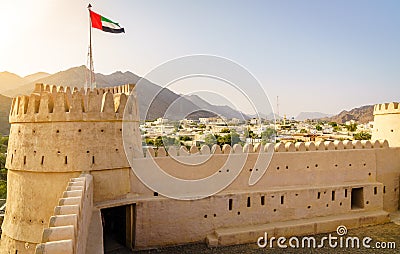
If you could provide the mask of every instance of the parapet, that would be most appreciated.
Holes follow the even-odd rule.
[[[27,122],[41,122],[64,121],[94,121],[111,120],[116,119],[121,120],[123,116],[128,97],[134,91],[135,85],[131,84],[121,86],[106,88],[99,88],[85,90],[74,87],[53,86],[40,84],[36,84],[33,93],[29,96],[20,96],[13,99],[9,117],[10,123]],[[136,109],[131,108],[129,113],[133,114]]]
[[[294,143],[290,142],[273,144],[269,143],[265,145],[257,145],[254,147],[250,144],[243,147],[239,144],[236,144],[232,147],[226,143],[222,149],[217,145],[213,145],[211,149],[206,145],[203,145],[199,151],[197,147],[191,147],[189,151],[183,145],[179,148],[173,147],[168,148],[168,152],[164,147],[159,147],[156,151],[152,148],[146,148],[144,152],[144,157],[155,157],[178,156],[192,156],[216,154],[227,154],[234,153],[232,154],[255,153],[270,153],[274,152],[278,153],[291,152],[325,151],[344,150],[367,149],[382,149],[389,148],[389,144],[387,140],[377,140],[373,142],[366,140],[359,141],[361,140],[351,141],[348,140],[344,141],[338,141],[330,142],[332,141],[318,142],[300,142]]]
[[[395,114],[400,114],[400,110],[399,103],[395,102],[390,102],[392,103],[376,104],[374,107],[374,115]]]

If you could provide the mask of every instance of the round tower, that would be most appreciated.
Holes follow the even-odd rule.
[[[82,90],[37,84],[32,95],[14,98],[9,118],[11,125],[6,167],[8,169],[7,204],[6,212],[2,228],[2,250],[8,253],[34,253],[36,244],[41,242],[43,229],[48,225],[50,217],[70,178],[79,176],[83,172],[91,172],[117,168],[129,167],[124,151],[122,140],[122,119],[127,99],[134,85],[126,85],[118,87],[91,90],[86,92]],[[130,110],[133,119],[139,119],[137,107],[134,103]],[[141,146],[139,134],[134,143]]]
[[[400,147],[400,110],[399,103],[391,102],[392,103],[378,104],[374,106],[374,126],[372,134],[372,140],[377,140],[384,139],[388,140],[390,147]]]

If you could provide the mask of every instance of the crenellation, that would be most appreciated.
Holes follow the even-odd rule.
[[[194,145],[193,144],[190,148],[190,151],[189,151],[191,155],[200,155],[200,153],[198,147]]]
[[[178,156],[178,149],[177,151],[176,147],[172,146],[168,148],[168,152],[169,156],[174,156],[172,157]]]
[[[29,100],[28,109],[26,113],[28,115],[33,115],[38,113],[39,112],[40,100],[40,96],[36,94],[32,93],[34,94],[31,94]]]
[[[233,153],[233,151],[230,145],[228,144],[224,144],[221,150],[223,154],[230,154],[232,151]]]
[[[333,142],[329,141],[326,141],[324,142],[325,150],[335,150],[335,146]]]
[[[335,147],[335,150],[342,150],[346,149],[344,147],[344,145],[342,141],[337,141],[337,140],[333,142]]]
[[[296,150],[295,146],[292,142],[289,142],[285,143],[285,151],[288,152],[295,152]]]
[[[276,144],[275,145],[275,152],[285,152],[286,150],[285,144],[281,142],[280,142]]]
[[[364,149],[369,149],[373,148],[371,141],[367,140],[362,140],[361,142],[363,150]]]
[[[21,95],[19,106],[17,115],[21,116],[27,113],[27,110],[29,101],[29,97],[25,95],[23,95],[22,97]]]
[[[66,93],[62,91],[59,91],[55,94],[53,114],[54,113],[60,115],[62,115],[70,110],[70,104]]]
[[[233,152],[233,153],[237,154],[241,154],[243,153],[243,149],[241,145],[239,144],[234,144],[233,147]],[[227,147],[229,146],[229,149],[230,147],[230,145],[227,146]],[[230,149],[228,150],[231,151],[232,149]],[[223,153],[225,152],[223,151],[222,151]]]
[[[298,151],[302,152],[307,151],[307,150],[306,146],[304,142],[296,142],[295,145],[296,151]]]
[[[360,140],[356,140],[352,141],[353,150],[354,149],[361,149],[363,148],[362,144]]]
[[[343,141],[344,149],[353,149],[353,146],[352,141],[348,140],[344,140],[346,141]]]
[[[255,153],[265,152],[264,151],[264,145],[261,143],[259,143],[255,145],[253,151]]]
[[[200,154],[203,155],[209,155],[211,151],[209,146],[207,145],[203,145],[200,150]]]
[[[400,114],[400,110],[399,103],[397,102],[392,102],[388,103],[378,104],[374,106],[374,112],[373,110],[374,115],[378,115],[393,114]]]
[[[274,151],[274,144],[270,143],[267,143],[264,147],[264,152],[267,153],[273,153]]]
[[[159,147],[157,150],[156,157],[166,157],[167,155],[167,153],[164,147]]]
[[[128,98],[130,89],[134,89],[134,85],[126,85],[122,86],[117,89],[108,89],[107,92],[104,88],[90,90],[85,94],[83,89],[79,90],[75,87],[71,93],[71,87],[59,87],[40,84],[36,84],[34,91],[30,96],[20,96],[13,99],[12,106],[10,112],[10,123],[23,122],[41,122],[64,121],[89,121],[107,119],[122,119],[124,111]],[[133,109],[131,113],[137,113]]]
[[[185,146],[181,146],[179,149],[179,156],[189,156],[190,154],[189,152]]]
[[[325,145],[323,141],[317,141],[316,143],[315,141],[315,146],[317,151],[324,151],[325,149]]]
[[[222,152],[220,146],[216,144],[214,144],[211,149],[211,153],[214,154],[221,154]]]

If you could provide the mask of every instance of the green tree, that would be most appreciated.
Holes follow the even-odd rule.
[[[317,127],[315,127],[317,131],[322,131],[323,127],[322,129],[322,125],[321,127],[318,123],[318,125],[315,126]]]
[[[7,196],[7,181],[1,180],[0,181],[0,197],[1,199],[5,199]]]
[[[370,140],[371,138],[371,134],[367,132],[362,131],[360,132],[353,135],[355,136],[353,136],[355,140]]]
[[[231,142],[231,135],[229,134],[224,136],[219,136],[217,139],[217,144],[221,146],[221,147],[225,144],[229,144],[230,146]]]
[[[307,130],[306,129],[302,129],[301,128],[300,133],[307,133]]]
[[[159,136],[154,140],[154,144],[157,148],[163,146],[167,147],[175,145],[179,145],[179,141],[175,138],[171,137],[163,137]]]
[[[231,145],[234,146],[232,145],[237,144],[241,142],[240,137],[240,135],[234,131],[232,131],[230,135],[231,137]]]
[[[340,127],[338,126],[334,126],[333,129],[336,133],[337,132],[340,130]]]
[[[347,130],[351,132],[353,132],[357,130],[357,124],[355,123],[351,123],[350,125],[346,125]]]
[[[150,138],[146,138],[145,141],[146,144],[149,145],[154,145],[154,140]]]
[[[7,156],[3,153],[0,153],[0,169],[5,169],[6,157]]]
[[[191,137],[187,136],[181,136],[179,139],[179,140],[184,141],[192,141],[193,139]]]
[[[229,128],[225,128],[221,129],[220,133],[230,133],[230,132]]]
[[[261,140],[262,144],[264,144],[272,142],[276,135],[276,130],[272,128],[267,128],[266,130],[261,133]]]
[[[328,124],[332,126],[332,127],[336,127],[339,125],[335,122],[329,122]]]
[[[211,147],[212,145],[217,144],[217,139],[219,136],[220,135],[215,135],[215,136],[211,134],[207,134],[205,137],[205,144]]]

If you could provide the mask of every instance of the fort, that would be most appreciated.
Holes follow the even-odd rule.
[[[398,102],[376,105],[374,111],[375,122],[372,141],[347,141],[268,144],[264,146],[238,145],[221,147],[214,145],[210,150],[209,146],[174,149],[142,150],[139,126],[139,115],[135,94],[135,85],[130,85],[86,91],[68,87],[59,87],[37,84],[31,95],[14,98],[9,116],[11,127],[6,166],[8,170],[7,208],[2,228],[1,253],[103,253],[105,244],[110,236],[131,249],[143,249],[161,246],[204,242],[211,246],[217,246],[256,242],[258,237],[266,232],[271,236],[307,235],[335,231],[339,225],[353,228],[389,222],[389,214],[399,210],[400,156],[400,110]],[[180,200],[168,198],[147,187],[134,173],[127,158],[123,140],[123,120],[124,112],[129,115],[133,126],[129,149],[134,150],[136,165],[145,167],[152,160],[167,173],[178,178],[192,180],[206,177],[214,174],[228,177],[235,172],[225,164],[229,155],[244,156],[243,168],[235,179],[228,187],[212,196],[196,200]],[[272,153],[272,158],[265,173],[256,184],[249,186],[249,177],[255,171],[264,170],[255,166],[257,158],[262,153]],[[193,163],[189,165],[180,163],[174,157]],[[129,96],[134,103],[127,105]]]

